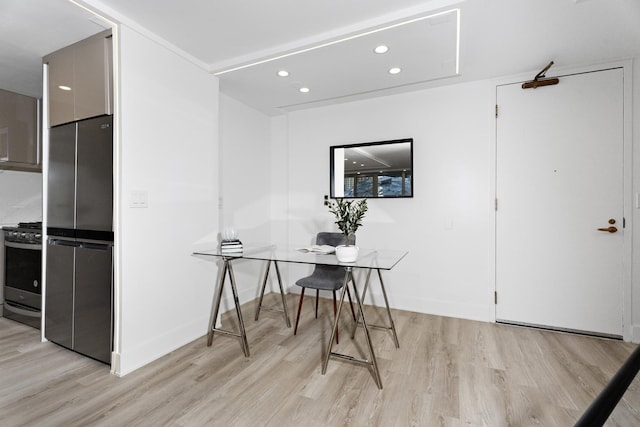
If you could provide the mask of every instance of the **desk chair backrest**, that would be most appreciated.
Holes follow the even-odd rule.
[[[316,319],[318,314],[318,303],[320,290],[332,291],[333,297],[334,316],[336,313],[336,291],[342,287],[345,279],[345,269],[343,266],[325,265],[316,265],[311,275],[298,280],[295,284],[302,287],[294,331],[296,335],[300,317],[301,308],[306,288],[316,289],[316,306],[315,313]],[[345,237],[343,233],[329,232],[319,232],[316,237],[316,244],[334,246],[344,245],[346,241]],[[349,239],[349,244],[355,244],[355,236]],[[351,304],[352,313],[355,320],[355,313]],[[338,336],[336,333],[336,342],[338,342]],[[332,255],[320,255],[323,256],[334,256]],[[350,293],[349,298],[351,302]]]

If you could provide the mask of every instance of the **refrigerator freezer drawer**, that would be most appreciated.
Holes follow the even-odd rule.
[[[112,249],[110,245],[84,243],[76,249],[76,271],[74,323],[74,350],[88,356],[106,363],[110,363],[112,343]]]
[[[51,341],[85,355],[106,363],[111,363],[112,335],[112,294],[113,268],[112,243],[83,242],[70,239],[50,239],[47,251],[47,287],[45,319],[45,337]]]

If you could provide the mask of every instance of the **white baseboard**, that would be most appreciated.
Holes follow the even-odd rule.
[[[640,325],[632,325],[631,328],[631,341],[634,343],[640,343]]]
[[[410,296],[388,295],[390,308],[395,309],[442,316],[451,317],[488,322],[492,321],[490,314],[491,307],[487,305],[478,305],[466,304],[448,301],[440,301],[429,299]],[[366,297],[365,304],[377,306],[384,306],[384,295],[379,291],[377,292],[369,292]],[[287,292],[300,294],[299,286],[292,286]],[[331,298],[329,293],[321,293],[321,297]]]
[[[450,301],[441,301],[424,298],[394,295],[390,302],[390,306],[397,309],[435,315],[487,322],[491,322],[490,313],[490,308],[486,305],[479,305],[467,304]],[[376,306],[384,304],[383,293],[378,294],[374,293],[373,297]],[[367,300],[370,300],[368,295]]]
[[[160,335],[153,337],[153,339],[138,343],[134,346],[130,347],[124,347],[120,353],[112,352],[112,373],[118,376],[122,377],[147,364],[195,340],[203,337],[207,333],[208,318],[201,318],[190,323],[168,331]],[[207,344],[203,341],[203,347]],[[168,347],[167,343],[173,343]]]

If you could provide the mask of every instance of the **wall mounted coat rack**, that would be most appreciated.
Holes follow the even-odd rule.
[[[554,63],[552,60],[546,67],[537,74],[533,80],[522,83],[522,88],[525,89],[533,88],[534,89],[538,87],[551,85],[555,85],[559,83],[559,78],[545,78],[545,73]]]

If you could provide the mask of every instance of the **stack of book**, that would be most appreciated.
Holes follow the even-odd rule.
[[[237,239],[231,239],[227,240],[222,240],[220,244],[220,253],[223,255],[241,255],[243,250],[243,246],[241,241]]]

